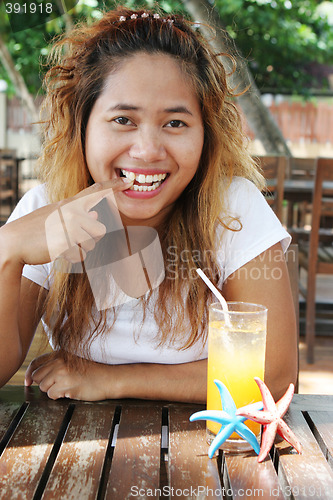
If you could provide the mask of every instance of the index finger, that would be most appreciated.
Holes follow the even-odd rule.
[[[133,181],[124,180],[121,178],[114,179],[100,183],[96,183],[89,187],[85,189],[72,198],[73,200],[82,198],[84,197],[83,205],[86,210],[90,210],[94,206],[100,202],[101,200],[109,195],[112,195],[115,190],[115,192],[124,190],[129,189]]]
[[[53,358],[54,354],[55,353],[46,353],[33,359],[30,363],[25,373],[25,378],[24,385],[26,386],[30,386],[33,382],[32,378],[32,374],[37,368],[46,363],[51,359]]]

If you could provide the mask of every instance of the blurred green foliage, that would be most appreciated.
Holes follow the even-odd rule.
[[[253,74],[260,89],[288,90],[293,93],[309,94],[311,89],[328,87],[327,78],[323,78],[329,71],[333,72],[333,3],[314,0],[217,0],[216,5],[219,11],[222,23],[248,62]]]
[[[291,93],[310,95],[312,89],[328,87],[325,77],[331,64],[333,73],[333,3],[313,0],[216,0],[215,5],[220,14],[222,26],[226,29],[247,61],[260,89],[287,90]],[[41,92],[41,81],[45,68],[46,57],[53,37],[64,31],[65,27],[64,17],[57,17],[42,25],[16,32],[12,31],[5,8],[6,0],[0,4],[0,19],[1,35],[6,43],[15,63],[16,69],[20,71],[31,93],[35,95]],[[73,23],[85,19],[90,23],[101,16],[101,10],[107,10],[115,6],[115,2],[108,0],[80,0],[70,13]],[[167,12],[184,12],[184,7],[181,1],[171,0],[158,1],[159,7]],[[140,0],[125,0],[122,4],[135,8],[139,6],[149,8],[154,6],[155,2]],[[15,90],[0,62],[0,79],[5,79],[8,83],[8,94],[14,94]]]

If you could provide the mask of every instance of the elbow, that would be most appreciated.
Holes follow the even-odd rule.
[[[287,364],[284,364],[278,367],[274,371],[270,370],[267,371],[265,377],[265,382],[269,389],[275,401],[278,401],[284,394],[287,390],[291,382],[295,388],[295,392],[297,392],[298,377],[297,368],[297,363],[293,361]]]
[[[22,359],[21,353],[17,352],[13,353],[6,353],[6,357],[4,358],[0,364],[1,367],[0,372],[0,387],[3,387],[11,379],[14,374],[18,371],[22,364]]]

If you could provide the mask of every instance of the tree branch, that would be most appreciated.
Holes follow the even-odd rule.
[[[0,59],[4,67],[7,72],[9,77],[13,83],[17,92],[21,98],[24,105],[27,109],[31,115],[33,121],[38,122],[39,118],[37,108],[33,99],[33,98],[29,92],[22,76],[16,69],[14,63],[6,45],[3,39],[0,34]]]

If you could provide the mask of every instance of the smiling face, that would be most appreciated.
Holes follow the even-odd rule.
[[[121,64],[118,70],[107,77],[103,90],[93,106],[87,125],[85,147],[86,159],[89,170],[94,182],[101,182],[120,176],[126,176],[136,180],[132,188],[115,194],[118,208],[122,215],[124,223],[137,225],[141,224],[157,226],[168,214],[173,204],[189,183],[197,170],[201,155],[204,137],[204,130],[199,102],[190,78],[182,71],[179,64],[169,55],[138,53]]]

